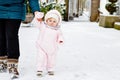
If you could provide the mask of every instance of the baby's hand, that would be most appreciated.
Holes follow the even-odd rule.
[[[40,22],[42,22],[42,18],[38,18],[36,19]]]
[[[38,18],[43,18],[44,14],[43,12],[35,12],[35,17]]]
[[[44,15],[44,13],[40,12],[35,12],[35,18],[39,21],[41,22]]]

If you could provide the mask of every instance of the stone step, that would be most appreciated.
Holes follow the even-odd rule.
[[[114,24],[114,28],[120,30],[120,22],[115,22]]]

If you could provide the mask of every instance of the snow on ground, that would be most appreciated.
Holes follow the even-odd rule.
[[[20,78],[17,80],[120,80],[120,31],[117,30],[112,28],[106,28],[100,27],[99,28],[98,23],[92,22],[62,22],[62,26],[61,29],[62,29],[65,40],[65,41],[64,45],[60,45],[59,51],[57,54],[56,67],[55,71],[55,75],[53,76],[44,75],[42,78],[36,76],[36,57],[37,52],[35,44],[36,38],[37,40],[38,32],[39,32],[37,28],[33,27],[21,27],[20,30],[19,34],[20,40],[20,51],[21,53],[19,65]],[[8,73],[0,73],[0,80],[9,80]]]

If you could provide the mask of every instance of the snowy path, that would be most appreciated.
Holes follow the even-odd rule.
[[[21,27],[20,30],[20,49],[21,53],[19,66],[20,76],[19,80],[120,80],[120,31],[116,30],[112,28],[107,28],[99,27],[97,23],[83,22],[63,22],[62,26],[62,30],[64,35],[65,41],[65,43],[62,47],[61,45],[57,55],[56,68],[55,76],[50,77],[52,76],[45,75],[44,77],[40,78],[36,76],[36,51],[35,42],[37,38],[38,33],[38,29],[34,27],[28,27],[30,28],[25,27]],[[8,75],[7,73],[0,73],[0,80],[9,80]]]

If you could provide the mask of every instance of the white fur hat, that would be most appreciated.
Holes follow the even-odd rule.
[[[62,20],[62,18],[60,12],[56,10],[51,10],[47,12],[45,16],[45,23],[47,19],[53,17],[51,18],[55,18],[58,23],[58,25],[60,25]]]

